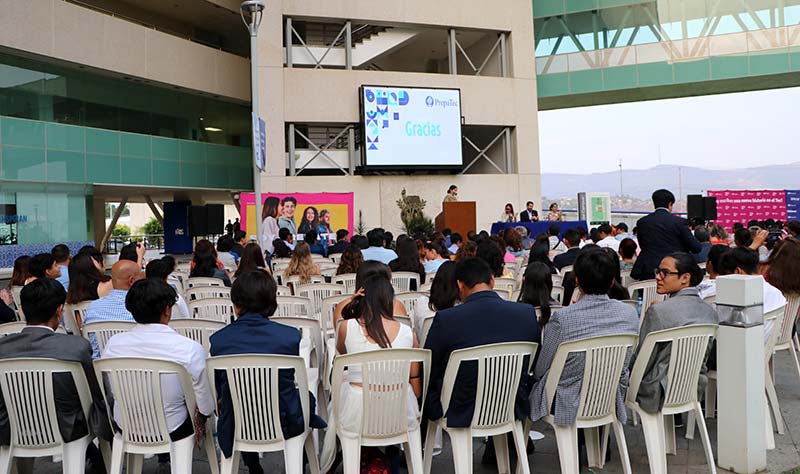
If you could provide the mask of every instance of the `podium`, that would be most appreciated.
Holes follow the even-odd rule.
[[[440,233],[444,228],[449,228],[455,233],[459,233],[466,241],[467,233],[471,231],[476,231],[476,202],[459,202],[443,202],[443,211],[435,218],[435,230]]]

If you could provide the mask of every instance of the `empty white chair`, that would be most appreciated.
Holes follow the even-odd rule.
[[[95,338],[99,353],[102,355],[106,344],[110,338],[117,334],[126,332],[133,328],[136,324],[135,322],[125,321],[103,321],[85,324],[81,328],[81,333],[84,338],[92,343],[91,338]]]
[[[80,328],[85,315],[86,310],[91,302],[91,299],[74,304],[65,304],[63,311],[63,323],[66,330],[70,333],[76,335],[80,335]]]
[[[210,336],[220,329],[226,326],[226,323],[218,320],[200,319],[182,319],[180,320],[171,320],[168,325],[182,336],[189,338],[203,346],[207,353],[210,349]]]
[[[185,292],[185,298],[188,303],[192,301],[213,298],[221,298],[230,299],[230,288],[222,286],[201,286],[187,289]]]
[[[291,259],[289,258],[272,258],[271,261],[272,271],[274,272],[276,269],[281,268],[286,268],[288,265]]]
[[[212,320],[226,324],[232,322],[235,315],[232,302],[229,298],[208,298],[204,299],[189,301],[188,306],[190,314],[193,319]]]
[[[344,293],[345,289],[342,285],[322,283],[311,283],[313,284],[303,285],[295,288],[295,294],[299,296],[310,298],[311,304],[312,314],[317,316],[321,314],[323,300],[331,296],[340,295]]]
[[[554,286],[564,286],[562,285],[563,281],[563,276],[554,274],[551,278]]]
[[[382,446],[402,444],[405,452],[409,473],[422,474],[423,458],[418,416],[416,426],[410,426],[408,409],[409,397],[409,377],[411,363],[422,362],[422,381],[423,407],[427,390],[431,357],[430,351],[421,349],[383,349],[337,356],[334,362],[332,387],[340,387],[344,382],[344,372],[346,367],[355,365],[362,366],[363,382],[361,392],[363,405],[360,432],[354,433],[346,429],[340,415],[343,401],[339,390],[332,390],[332,398],[335,422],[329,429],[334,429],[342,447],[344,470],[344,474],[359,474],[361,446]]]
[[[22,329],[26,327],[27,323],[24,321],[17,321],[1,324],[0,325],[0,337],[12,334],[16,334],[22,331]]]
[[[470,361],[477,361],[477,378],[475,408],[470,428],[448,428],[446,418],[429,422],[426,440],[424,474],[430,474],[436,427],[440,427],[450,435],[456,474],[467,474],[472,472],[472,438],[492,436],[495,442],[499,473],[511,473],[506,434],[512,432],[519,465],[523,474],[530,474],[526,451],[526,438],[520,421],[514,419],[516,396],[522,372],[530,370],[538,345],[534,343],[515,342],[511,343],[494,344],[453,351],[447,364],[441,392],[441,401],[443,413],[447,413],[458,371],[462,363]],[[528,356],[528,364],[523,360]]]
[[[191,277],[186,280],[186,288],[189,289],[196,287],[223,287],[224,285],[223,281],[219,278],[197,277]]]
[[[331,266],[333,267],[320,265],[320,272],[321,276],[332,279],[336,274],[338,267],[335,265]]]
[[[282,285],[278,285],[277,287],[277,291],[276,292],[277,296],[291,296],[292,294],[291,288],[287,286]]]
[[[787,296],[787,303],[784,308],[785,310],[784,323],[781,332],[774,349],[775,352],[788,350],[792,356],[798,376],[800,376],[800,361],[798,358],[797,352],[800,348],[792,337],[792,330],[795,326],[798,316],[798,311],[800,311],[800,295]]]
[[[62,456],[62,470],[66,474],[84,474],[86,450],[92,438],[88,435],[68,443],[64,442],[59,429],[58,416],[55,410],[56,402],[52,381],[54,374],[63,375],[70,374],[75,385],[85,420],[89,420],[92,400],[84,370],[79,362],[70,362],[51,359],[22,358],[0,360],[0,392],[5,403],[10,433],[10,445],[0,447],[0,472],[9,474],[15,457],[30,458],[49,456]]]
[[[640,417],[647,449],[651,474],[667,474],[667,452],[675,453],[674,421],[672,415],[691,411],[699,429],[710,472],[716,474],[716,468],[705,422],[697,396],[699,376],[710,341],[716,334],[718,325],[692,325],[653,332],[647,335],[641,343],[638,355],[631,372],[630,381],[625,403]],[[637,395],[649,361],[658,343],[671,343],[671,348],[664,403],[661,411],[654,414],[642,410],[637,401]]]
[[[406,293],[419,288],[419,274],[412,272],[403,272],[399,271],[397,272],[392,272],[391,282],[396,293]]]
[[[164,375],[178,376],[185,401],[188,414],[194,426],[196,405],[192,380],[183,366],[174,362],[154,359],[121,357],[94,360],[93,364],[98,380],[106,380],[108,385],[100,383],[106,402],[112,399],[118,408],[120,433],[115,433],[112,446],[111,467],[109,474],[121,474],[123,455],[128,454],[128,472],[140,473],[144,455],[169,452],[172,474],[188,474],[192,472],[192,456],[195,439],[194,434],[175,442],[171,441],[162,399],[162,380],[169,380]],[[204,444],[211,472],[215,474],[220,473],[212,436],[212,421],[211,416],[208,421]],[[112,407],[108,406],[109,415],[113,414]],[[106,392],[109,387],[112,393]]]
[[[349,294],[353,294],[357,289],[355,288],[356,274],[354,273],[350,273],[346,274],[335,275],[332,279],[332,283],[344,285],[345,289],[345,293]]]
[[[308,386],[303,358],[295,356],[263,355],[232,355],[208,358],[207,368],[215,398],[219,400],[220,394],[216,393],[216,378],[222,370],[226,375],[231,396],[235,425],[232,457],[221,459],[221,473],[226,474],[238,473],[240,452],[267,452],[284,451],[285,473],[290,474],[303,474],[303,450],[308,457],[311,474],[319,474],[319,465],[309,426],[310,413],[309,409]],[[280,394],[278,371],[287,369],[292,370],[300,397],[305,430],[303,434],[284,440],[280,422],[279,392]]]
[[[640,322],[642,321],[647,311],[652,304],[653,303],[663,301],[667,298],[667,295],[660,295],[657,293],[656,280],[649,280],[636,282],[629,285],[628,288],[631,298],[636,299],[635,293],[638,291],[642,291],[642,302],[640,316]]]
[[[276,298],[277,302],[277,309],[273,316],[286,317],[312,317],[313,313],[310,299],[306,297],[294,296],[279,296]]]
[[[631,469],[623,427],[617,418],[616,409],[620,375],[622,373],[628,351],[636,344],[637,335],[618,335],[589,338],[561,344],[556,353],[547,376],[545,392],[547,399],[548,413],[552,413],[554,399],[565,364],[571,355],[584,354],[585,363],[575,425],[560,425],[555,423],[553,414],[546,416],[543,420],[553,427],[558,446],[561,469],[563,473],[579,473],[578,446],[578,429],[584,429],[589,467],[604,468],[608,425],[612,425],[620,453],[622,467],[625,474],[631,474]],[[601,433],[601,426],[606,429]]]
[[[413,313],[415,309],[418,299],[425,294],[418,292],[406,292],[404,293],[399,293],[395,294],[395,299],[402,303],[406,311],[409,315]]]

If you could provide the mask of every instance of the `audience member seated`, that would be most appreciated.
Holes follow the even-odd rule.
[[[553,224],[548,229],[549,248],[548,251],[560,252],[564,252],[568,249],[559,237],[561,230],[560,226]]]
[[[7,288],[10,290],[15,287],[23,287],[31,276],[29,267],[31,259],[31,256],[24,255],[26,256],[21,256],[15,259],[13,267],[11,279]]]
[[[634,236],[627,231],[629,231],[628,226],[624,222],[620,222],[615,229],[615,233],[614,237],[620,242],[627,238],[634,239]]]
[[[67,293],[66,304],[76,304],[81,302],[90,300],[92,301],[108,295],[113,290],[113,284],[110,277],[103,272],[102,268],[92,256],[88,253],[78,253],[71,261],[68,268],[70,276],[70,285]]]
[[[547,221],[551,221],[560,222],[565,221],[561,209],[560,211],[557,203],[551,203],[549,207],[549,212],[546,214],[545,219]]]
[[[394,290],[391,284],[391,271],[387,265],[374,261],[367,261],[358,272],[358,292],[341,308],[342,324],[337,327],[337,353],[348,354],[391,348],[418,348],[417,340],[409,327],[394,320],[395,309]],[[350,366],[347,372],[347,382],[338,387],[332,387],[332,390],[340,390],[341,395],[339,412],[335,414],[332,404],[328,410],[330,428],[326,432],[321,459],[321,472],[327,472],[333,464],[336,452],[336,423],[340,423],[343,430],[356,433],[360,431],[363,413],[362,388],[362,367]],[[410,428],[417,426],[419,409],[417,400],[422,394],[421,368],[419,363],[413,363],[410,368],[407,407],[407,417]]]
[[[349,232],[344,229],[339,229],[336,233],[336,243],[328,248],[328,254],[330,255],[343,253],[345,248],[350,244],[348,240]]]
[[[640,333],[640,344],[650,332],[697,324],[718,324],[718,317],[714,308],[699,297],[697,286],[703,279],[703,273],[690,253],[677,252],[663,258],[655,272],[658,294],[670,296],[667,300],[650,306],[643,318]],[[647,364],[637,396],[637,401],[642,409],[649,413],[657,413],[663,406],[665,392],[664,388],[666,381],[670,357],[671,344],[659,344]],[[704,393],[707,382],[705,362],[700,373],[699,394]]]
[[[581,241],[580,234],[576,228],[566,230],[563,236],[563,243],[567,250],[565,252],[555,256],[552,261],[553,264],[559,271],[566,266],[574,265],[574,263],[580,250],[580,245]]]
[[[520,257],[524,256],[526,252],[523,247],[521,234],[515,228],[506,228],[503,233],[503,239],[506,246],[506,251],[515,257]]]
[[[144,267],[144,256],[146,252],[146,249],[143,243],[139,242],[132,242],[122,247],[120,251],[119,260],[128,260],[136,262],[139,266],[140,269]]]
[[[220,267],[221,263],[217,258],[212,246],[211,251],[206,248],[196,248],[192,261],[190,274],[190,278],[198,277],[207,278],[216,278],[222,281],[225,286],[229,287],[231,284],[227,273],[223,267]]]
[[[712,245],[710,241],[710,234],[705,226],[700,225],[694,228],[694,236],[701,245],[701,249],[698,253],[693,254],[698,264],[705,263],[708,259],[708,255],[711,249]]]
[[[598,246],[602,248],[611,248],[616,252],[619,248],[620,241],[615,238],[613,229],[608,223],[604,223],[597,227],[599,233],[600,239],[597,243]]]
[[[534,240],[530,238],[527,227],[522,226],[516,226],[515,229],[521,235],[522,239],[522,246],[524,250],[530,250],[530,249],[534,242]]]
[[[392,250],[384,247],[384,229],[380,228],[377,228],[367,232],[368,248],[364,249],[362,247],[362,254],[365,261],[373,260],[378,261],[387,265],[393,260],[397,259],[397,254]]]
[[[6,323],[13,322],[17,320],[15,311],[11,306],[13,302],[13,296],[10,290],[6,288],[0,290],[0,324]]]
[[[227,235],[219,236],[217,243],[217,257],[226,269],[236,268],[237,264],[237,259],[232,252],[234,244],[233,238]]]
[[[356,291],[351,299],[340,302],[334,309],[333,318],[331,327],[336,328],[343,317],[343,313],[348,303],[359,296],[363,296],[363,290],[367,280],[377,275],[382,278],[385,271],[389,271],[389,279],[391,279],[391,269],[385,265],[373,260],[374,261],[366,261],[357,269],[355,284]],[[408,316],[407,312],[403,304],[398,299],[393,299],[392,316]]]
[[[243,256],[245,247],[247,244],[247,235],[245,231],[240,230],[235,232],[233,237],[234,241],[233,248],[229,251],[235,258],[237,263]]]
[[[112,282],[113,288],[108,295],[100,298],[90,303],[85,313],[83,324],[105,321],[134,321],[134,317],[129,311],[126,305],[126,299],[129,291],[133,284],[144,277],[143,273],[136,263],[128,260],[119,260],[112,268]],[[93,359],[100,358],[100,353],[94,335],[90,333],[90,340],[93,350]]]
[[[420,296],[417,300],[411,315],[413,323],[413,327],[417,329],[417,334],[418,338],[422,339],[422,330],[425,319],[433,317],[436,312],[453,307],[458,303],[459,299],[458,287],[455,278],[455,274],[456,262],[445,262],[439,268],[431,284],[430,292],[430,296],[424,295]]]
[[[388,231],[384,231],[384,248],[389,249],[393,249],[394,245],[394,237],[392,233]]]
[[[249,243],[244,249],[243,253],[239,261],[239,264],[233,276],[237,278],[243,274],[258,270],[264,271],[268,273],[271,273],[266,264],[263,251],[259,245],[255,243]]]
[[[722,268],[722,257],[732,249],[728,245],[718,244],[714,244],[709,252],[705,270],[710,279],[704,279],[701,283],[697,285],[698,292],[701,299],[705,299],[716,296],[716,278],[721,274],[720,271]]]
[[[549,256],[549,240],[547,236],[543,234],[540,234],[531,248],[528,259],[528,264],[535,262],[540,262],[545,264],[551,269],[551,273],[556,274],[558,271]]]
[[[126,296],[126,307],[137,323],[130,331],[118,334],[110,338],[102,355],[103,359],[123,357],[132,357],[165,360],[177,363],[184,367],[191,379],[198,410],[200,423],[205,424],[206,419],[214,413],[217,405],[213,399],[206,370],[206,351],[199,343],[180,335],[168,326],[177,297],[176,291],[163,280],[156,278],[149,278],[135,282]],[[172,441],[177,441],[194,435],[194,427],[189,416],[178,374],[162,375],[162,398],[167,427]],[[121,424],[121,414],[116,404],[113,416],[116,423]],[[169,461],[167,455],[159,455],[159,464],[164,465]],[[160,465],[158,473],[163,469]]]
[[[311,277],[320,275],[320,268],[313,260],[311,256],[310,248],[306,242],[298,242],[292,255],[288,266],[284,271],[284,279],[293,276],[298,276],[300,285],[311,283]]]
[[[785,229],[789,236],[796,238],[800,235],[800,221],[790,221],[785,224]]]
[[[628,238],[621,240],[620,243],[618,252],[621,259],[620,266],[621,272],[631,272],[635,263],[638,246],[635,240]]]
[[[454,257],[456,262],[463,260],[464,258],[475,257],[477,249],[477,244],[473,241],[469,240],[469,241],[463,243]]]
[[[210,339],[210,356],[247,354],[270,354],[299,356],[301,336],[300,330],[269,320],[277,309],[276,284],[273,278],[262,270],[243,273],[234,281],[231,290],[231,298],[237,318],[234,322],[214,333]],[[294,373],[290,370],[281,370],[279,374],[281,424],[284,440],[304,434],[304,422],[300,397],[294,383]],[[219,418],[217,422],[217,437],[223,456],[229,459],[232,455],[234,432],[234,416],[231,395],[226,374],[218,373],[216,380],[216,389],[219,399]],[[250,474],[259,474],[264,472],[259,463],[259,456],[255,453],[244,452],[242,458]],[[316,414],[315,403],[312,395],[310,409],[312,414],[310,423],[313,428],[324,428],[325,424]]]
[[[369,241],[367,237],[362,235],[356,235],[352,237],[351,238],[351,243],[357,245],[362,251],[367,249],[370,245],[369,246]]]
[[[730,239],[728,233],[724,227],[718,224],[714,223],[708,225],[709,232],[710,236],[710,242],[714,245],[723,245],[730,246]]]
[[[505,252],[495,241],[489,239],[485,239],[478,244],[476,250],[476,257],[484,261],[489,266],[494,278],[507,277],[514,276],[510,273],[505,273],[504,260],[503,256]]]
[[[390,262],[389,267],[394,272],[411,272],[419,275],[419,283],[422,284],[425,282],[426,270],[419,258],[417,246],[415,241],[410,239],[403,239],[402,241],[398,240],[397,249],[398,258]],[[411,291],[417,291],[419,288],[412,288]]]
[[[292,251],[284,240],[276,239],[273,243],[274,252],[271,256],[271,259],[290,258],[292,254]]]
[[[579,301],[554,313],[544,331],[543,341],[534,372],[534,384],[530,394],[531,409],[530,416],[532,420],[538,420],[549,414],[545,387],[550,368],[560,344],[592,337],[612,335],[636,335],[639,327],[638,316],[635,309],[628,305],[608,298],[607,294],[614,281],[615,261],[608,253],[595,248],[582,250],[574,265],[574,273],[577,286],[583,296]],[[575,423],[585,361],[585,355],[571,354],[567,360],[555,396],[552,415],[558,425],[571,425]],[[626,420],[624,401],[629,375],[626,363],[619,377],[620,383],[616,399],[617,416],[623,424]],[[630,361],[630,353],[625,357]]]
[[[278,239],[283,242],[284,245],[293,251],[295,247],[294,236],[289,228],[281,227],[278,233]]]
[[[560,306],[562,304],[551,297],[553,286],[552,273],[550,269],[546,264],[539,262],[532,262],[526,268],[523,277],[520,293],[517,302],[528,304],[535,308],[539,308],[541,316],[538,319],[539,326],[543,331],[552,314],[551,306]]]
[[[61,274],[56,280],[61,283],[65,290],[68,290],[69,286],[69,276],[68,267],[70,260],[70,249],[64,244],[55,245],[51,251],[51,253],[60,269]]]
[[[621,266],[618,252],[609,247],[603,249],[612,259],[615,266],[614,281],[608,292],[609,298],[622,301],[630,299],[629,291],[622,285],[621,272]]]
[[[30,277],[26,280],[25,285],[37,279],[47,278],[58,279],[61,275],[61,267],[57,264],[55,259],[51,253],[43,253],[42,254],[38,254],[31,258],[29,265]]]
[[[304,234],[304,241],[309,247],[311,253],[325,257],[327,256],[326,250],[325,246],[318,241],[318,236],[316,230],[310,229]]]
[[[653,278],[653,272],[665,256],[677,252],[698,253],[701,249],[701,245],[694,237],[689,230],[687,220],[672,215],[672,208],[675,202],[675,197],[670,191],[662,189],[654,192],[652,198],[655,209],[654,212],[640,219],[637,223],[637,238],[641,251],[631,272],[631,278],[638,280],[647,280]]]
[[[741,228],[734,232],[734,247],[749,247],[753,242],[753,238],[752,234],[750,230],[745,228]]]
[[[448,248],[448,252],[451,254],[456,254],[463,244],[463,237],[458,233],[453,233],[450,240],[451,244]]]
[[[209,240],[205,239],[201,239],[195,243],[194,251],[192,256],[199,254],[210,254],[213,256],[216,266],[220,269],[224,271],[225,267],[221,261],[219,261],[217,252],[213,244]],[[194,270],[196,263],[193,258],[190,264],[190,272]]]
[[[90,434],[110,439],[111,434],[102,394],[92,364],[92,350],[88,342],[81,337],[57,333],[66,297],[66,293],[62,285],[53,279],[41,278],[25,286],[21,293],[21,304],[26,317],[26,327],[19,333],[3,337],[0,346],[0,359],[21,358],[42,358],[81,363],[92,397],[91,415],[89,421],[85,418],[78,393],[70,374],[54,374],[53,379],[53,390],[56,401],[55,407],[59,431],[64,442],[69,443]],[[10,428],[5,404],[0,397],[0,446],[8,446],[10,442]],[[95,445],[91,443],[86,452],[91,464],[91,472],[105,472],[103,461]]]
[[[439,241],[433,241],[425,244],[425,260],[424,269],[425,273],[435,273],[444,262],[449,261],[449,255],[443,243]]]
[[[363,258],[361,250],[359,247],[353,244],[349,244],[345,248],[341,255],[341,258],[335,275],[350,274],[356,273],[363,262]]]
[[[156,259],[151,261],[146,265],[145,276],[147,278],[153,278],[160,279],[169,284],[168,278],[171,272],[170,264],[161,259]],[[177,298],[175,306],[172,309],[172,319],[191,319],[191,314],[187,304],[181,293],[176,291]]]
[[[778,242],[774,247],[769,257],[762,267],[762,274],[767,282],[778,289],[785,295],[789,297],[800,295],[800,257],[800,241],[795,238],[789,237]]]
[[[508,342],[540,342],[540,332],[533,306],[505,301],[493,291],[494,281],[491,269],[487,263],[479,258],[467,258],[456,264],[455,276],[459,290],[460,305],[437,312],[427,337],[425,348],[432,351],[429,386],[424,415],[426,420],[437,420],[446,415],[448,427],[465,428],[471,425],[475,404],[477,377],[477,366],[461,367],[450,400],[448,412],[444,414],[441,402],[441,392],[446,368],[452,351],[484,345]],[[529,412],[527,396],[528,370],[523,370],[516,400],[515,414],[517,419],[524,420]]]

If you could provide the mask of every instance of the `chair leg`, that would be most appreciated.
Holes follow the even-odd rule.
[[[651,474],[667,474],[666,446],[664,417],[661,413],[651,414],[643,411],[639,412],[645,440]]]
[[[140,454],[136,454],[126,453],[127,461],[127,469],[126,474],[142,474],[142,470],[144,458],[144,456]]]
[[[608,449],[610,430],[611,426],[607,425],[601,428],[601,454],[600,452],[601,459],[601,468],[604,468],[604,465]]]
[[[552,424],[556,438],[562,474],[579,474],[578,435],[576,425],[564,425]]]
[[[583,429],[585,440],[587,455],[588,466],[594,468],[602,468],[602,464],[604,464],[604,459],[602,459],[602,449],[599,428],[596,427],[592,428]]]
[[[124,444],[120,435],[116,435],[113,440],[112,449],[110,460],[110,469],[108,470],[108,474],[121,474],[122,470],[123,461],[124,455]]]
[[[90,436],[85,437],[63,445],[62,458],[62,469],[64,474],[84,474],[86,462],[86,451],[91,440]]]
[[[773,431],[772,419],[771,419],[769,406],[768,401],[765,405],[765,421],[766,429],[765,427],[766,439],[766,449],[771,450],[775,449],[775,439]]]
[[[435,443],[435,434],[438,427],[436,423],[430,420],[427,424],[427,428],[423,462],[423,474],[430,474],[432,465],[433,452]]]
[[[170,458],[171,474],[191,474],[192,470],[192,460],[193,450],[195,443],[195,435],[192,435],[185,438],[170,443]],[[211,464],[212,460],[208,459],[213,469],[214,464]],[[216,459],[216,455],[214,454],[214,459]]]
[[[342,450],[343,462],[343,474],[360,474],[360,456],[361,448],[359,440],[355,438],[340,437],[340,442]]]
[[[285,440],[284,443],[284,456],[285,470],[286,474],[303,474],[303,454],[305,443],[307,437],[305,433]]]
[[[319,474],[320,472],[319,457],[316,445],[315,444],[315,439],[310,434],[306,434],[305,445],[304,443],[306,457],[308,458],[309,470],[311,474]]]
[[[799,377],[800,375],[800,360],[798,360],[797,350],[797,346],[796,346],[794,341],[790,341],[790,352],[793,358],[795,363],[795,367]]]
[[[717,386],[716,379],[709,378],[706,388],[705,395],[705,414],[706,418],[712,419],[716,418],[716,400]]]
[[[620,460],[623,470],[623,474],[632,474],[629,455],[625,436],[622,424],[619,421],[615,420],[612,424],[620,456]]]
[[[677,454],[676,443],[675,428],[674,419],[674,415],[669,415],[663,416],[664,420],[663,427],[664,425],[665,443],[666,453],[674,455]]]
[[[455,474],[472,474],[473,470],[472,436],[470,428],[449,428],[447,431],[451,441],[455,471]]]
[[[211,474],[219,474],[219,461],[217,455],[216,448],[213,435],[216,424],[213,416],[208,418],[206,425],[206,429],[204,443],[204,447],[209,465]]]
[[[231,457],[229,458],[224,457],[224,454],[221,458],[220,469],[221,474],[233,474],[239,472],[240,458],[241,454],[237,451],[233,451]]]
[[[0,474],[10,474],[12,465],[13,457],[11,453],[11,448],[8,446],[0,446]]]
[[[106,470],[107,474],[111,472],[111,468],[112,450],[109,442],[102,439],[98,438],[98,443],[101,454],[102,455]]]
[[[407,467],[409,474],[423,474],[423,458],[421,438],[421,434],[419,428],[409,431],[408,436],[408,442],[404,444],[404,448],[406,456]]]
[[[499,474],[510,474],[510,460],[508,446],[507,433],[502,433],[504,434],[492,436],[492,441],[494,445]]]
[[[697,413],[698,427],[705,452],[709,468],[711,474],[716,474],[716,466],[705,421],[703,419],[699,402],[695,402],[695,410]]]
[[[773,380],[768,375],[766,382],[766,390],[768,402],[775,420],[775,425],[777,432],[781,435],[785,434],[785,425],[782,416],[778,399]]]
[[[695,425],[696,423],[695,418],[694,411],[689,411],[687,417],[685,438],[688,440],[694,440],[694,435]]]
[[[527,452],[527,444],[528,438],[527,431],[524,430],[522,422],[516,421],[513,432],[512,433],[517,455],[517,465],[516,474],[530,474],[530,467]]]

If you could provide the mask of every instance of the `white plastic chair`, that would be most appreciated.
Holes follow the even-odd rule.
[[[341,259],[342,253],[336,253],[332,254],[329,254],[328,258],[333,262],[337,264],[339,263]]]
[[[192,457],[195,440],[194,434],[173,443],[170,438],[162,398],[162,379],[170,380],[163,375],[172,375],[178,377],[185,400],[187,411],[193,425],[195,421],[196,403],[192,380],[183,366],[172,361],[144,358],[119,357],[94,360],[93,364],[98,380],[105,380],[108,384],[100,383],[108,408],[109,417],[113,412],[109,402],[113,398],[114,404],[118,405],[121,418],[118,424],[122,432],[115,433],[112,448],[110,474],[121,474],[123,455],[128,454],[128,473],[140,473],[144,455],[169,452],[172,474],[188,474],[192,472]],[[209,417],[204,444],[211,472],[217,474],[219,470],[212,434],[213,420]]]
[[[287,286],[282,285],[278,285],[277,288],[276,292],[277,296],[292,296],[292,289]]]
[[[635,282],[629,285],[628,288],[631,298],[636,299],[635,292],[640,291],[642,292],[642,303],[640,317],[640,325],[650,306],[655,302],[660,302],[666,300],[667,295],[659,295],[657,292],[657,284],[655,279],[649,280]]]
[[[286,268],[291,260],[290,258],[273,258],[271,261],[272,270],[273,272],[280,267],[282,268]]]
[[[420,335],[419,342],[420,347],[424,347],[426,340],[434,319],[435,315],[427,317],[423,320],[422,327],[420,331]]]
[[[798,316],[798,311],[800,311],[800,295],[787,296],[787,303],[784,308],[785,312],[784,321],[781,331],[773,352],[788,350],[792,356],[798,376],[800,376],[800,361],[798,358],[797,352],[800,348],[797,344],[797,340],[792,338],[792,330],[795,326]]]
[[[426,276],[426,282],[420,285],[418,292],[424,293],[425,294],[429,294],[432,286],[432,280],[428,280]]]
[[[302,297],[306,297],[310,299],[311,303],[312,314],[319,316],[322,310],[322,303],[324,299],[332,296],[344,294],[345,290],[344,286],[336,284],[318,283],[313,283],[311,284],[295,287],[295,294]]]
[[[197,287],[223,287],[224,285],[223,281],[219,278],[203,277],[191,277],[186,280],[186,288],[189,289]]]
[[[560,425],[555,423],[553,414],[545,416],[543,420],[553,427],[557,442],[561,467],[563,473],[579,473],[578,442],[578,429],[584,429],[589,467],[604,468],[608,425],[613,427],[620,455],[623,473],[631,474],[631,467],[623,427],[617,418],[616,407],[620,376],[624,368],[625,360],[629,350],[636,344],[637,335],[617,335],[590,338],[560,344],[550,368],[546,382],[547,412],[552,413],[554,399],[564,367],[569,357],[581,355],[585,357],[583,376],[576,421],[573,425]],[[605,428],[601,434],[600,427]]]
[[[322,300],[321,322],[321,327],[326,338],[333,338],[333,316],[336,306],[342,302],[351,298],[352,294],[342,294],[330,296]]]
[[[89,420],[92,400],[84,370],[78,362],[69,362],[52,359],[21,358],[0,360],[0,392],[5,403],[11,437],[9,446],[0,446],[0,473],[11,473],[14,458],[32,458],[48,456],[62,456],[62,470],[66,474],[84,474],[86,449],[92,438],[90,434],[66,444],[61,436],[58,424],[58,415],[55,410],[56,402],[53,385],[53,378],[55,374],[63,375],[70,374],[76,388],[85,420]]]
[[[626,405],[640,417],[646,444],[651,474],[667,474],[667,453],[676,453],[673,414],[692,412],[699,429],[710,472],[716,474],[716,467],[702,410],[697,398],[697,392],[700,373],[710,341],[716,334],[718,325],[692,325],[649,333],[640,346],[639,353],[631,371],[630,383],[626,398]],[[654,414],[644,411],[636,401],[637,395],[649,361],[658,343],[671,343],[671,348],[664,403],[661,411]]]
[[[137,323],[128,321],[103,321],[85,324],[81,328],[81,334],[86,340],[92,342],[90,337],[94,337],[100,354],[102,354],[106,344],[110,338],[117,334],[126,332],[133,328]]]
[[[623,271],[625,272],[621,272],[621,285],[624,287],[629,288],[631,284],[635,282],[630,275],[631,271]]]
[[[310,277],[309,282],[300,284],[300,276],[296,275],[288,276],[289,277],[284,276],[282,284],[291,287],[294,295],[299,295],[298,291],[300,286],[305,286],[313,284],[324,284],[325,282],[323,275],[314,275]]]
[[[345,289],[345,293],[349,294],[353,294],[357,289],[355,288],[356,274],[354,273],[350,273],[346,274],[342,274],[332,277],[332,283],[344,285]]]
[[[477,361],[477,377],[475,407],[471,424],[469,428],[449,428],[445,418],[429,422],[426,440],[424,474],[430,474],[436,427],[440,427],[450,435],[456,474],[467,474],[472,472],[472,438],[492,436],[495,444],[499,473],[511,473],[506,434],[512,433],[522,474],[530,474],[526,450],[527,441],[520,421],[515,420],[515,401],[521,374],[525,371],[529,371],[538,347],[535,343],[516,342],[487,345],[453,351],[450,356],[445,373],[441,393],[442,412],[447,413],[458,371],[462,363],[469,361]],[[528,363],[524,363],[525,356],[529,358]]]
[[[89,305],[93,301],[87,300],[74,304],[65,304],[63,311],[63,324],[67,332],[76,335],[80,335],[80,328],[85,315],[85,313]]]
[[[22,329],[26,327],[27,323],[24,321],[17,321],[1,324],[0,325],[0,337],[5,336],[12,334],[16,334],[22,331]]]
[[[573,270],[573,265],[568,265],[563,267],[559,270],[559,274],[563,276],[564,275],[566,275],[566,273],[574,271]]]
[[[413,332],[414,328],[413,327],[413,323],[411,317],[404,315],[394,315],[393,319],[402,324],[410,328]]]
[[[226,323],[218,320],[200,319],[182,319],[178,320],[171,320],[168,325],[182,336],[189,338],[203,346],[207,353],[210,349],[210,337],[218,330],[226,326]]]
[[[559,286],[553,286],[553,288],[551,291],[551,297],[555,300],[561,302],[563,301],[564,289],[563,287]]]
[[[403,272],[399,271],[397,272],[392,272],[391,283],[396,293],[406,293],[412,291],[412,281],[414,282],[413,289],[419,289],[419,274],[412,272]]]
[[[399,444],[403,445],[409,473],[421,474],[423,467],[423,456],[418,418],[416,427],[409,427],[408,412],[408,405],[409,376],[411,363],[422,362],[422,406],[424,406],[428,383],[431,354],[429,350],[419,349],[384,349],[337,356],[334,361],[332,387],[340,387],[344,382],[344,371],[347,366],[360,365],[363,373],[362,398],[363,402],[361,428],[359,433],[352,433],[343,429],[340,414],[341,395],[339,390],[332,390],[333,413],[337,414],[335,426],[329,426],[329,430],[334,428],[342,446],[344,474],[359,474],[361,446],[385,446]]]
[[[307,375],[307,381],[308,385],[317,396],[318,400],[326,400],[321,396],[323,387],[321,383],[320,375],[325,373],[326,356],[326,348],[319,323],[316,319],[299,317],[274,317],[270,319],[275,322],[296,328],[302,332],[304,338],[308,337],[310,344],[310,349],[308,353],[308,359],[306,359],[302,350],[300,356],[304,358]],[[325,403],[320,403],[318,406],[320,410],[327,408]]]
[[[307,381],[303,358],[296,356],[267,355],[231,355],[207,358],[207,369],[215,399],[221,397],[216,391],[217,371],[225,371],[231,396],[235,423],[232,457],[221,459],[221,474],[231,474],[239,471],[240,452],[269,452],[284,451],[285,473],[290,474],[303,474],[303,451],[307,456],[312,474],[319,474],[319,464],[309,426],[310,413]],[[280,422],[280,410],[279,406],[280,392],[278,371],[288,369],[294,372],[296,386],[300,397],[305,430],[303,434],[284,440]]]
[[[494,289],[504,289],[510,292],[509,294],[515,290],[519,289],[519,282],[514,278],[508,278],[503,277],[499,278],[495,278],[495,284]]]
[[[409,315],[413,313],[415,309],[417,301],[421,296],[424,296],[424,294],[419,292],[407,292],[403,293],[399,293],[395,294],[395,299],[402,303],[406,311]]]
[[[273,316],[284,317],[303,317],[308,318],[313,316],[312,308],[310,299],[306,297],[296,296],[276,296],[277,304],[277,309]]]
[[[176,272],[183,272],[188,274],[190,272],[191,266],[191,262],[178,262],[180,263],[176,263]]]
[[[18,321],[25,321],[25,317],[22,309],[21,300],[21,293],[23,286],[13,286],[10,288],[12,296],[12,300],[16,309],[17,317]]]
[[[230,323],[235,315],[232,302],[229,298],[208,298],[204,299],[189,301],[188,306],[190,314],[193,319],[212,320],[226,324]]]
[[[494,288],[493,291],[500,296],[503,300],[510,301],[512,297],[512,290],[506,287],[502,287],[504,288]]]
[[[222,286],[218,287],[206,286],[200,286],[187,289],[184,294],[188,304],[192,301],[213,298],[221,298],[230,299],[230,288]]]

